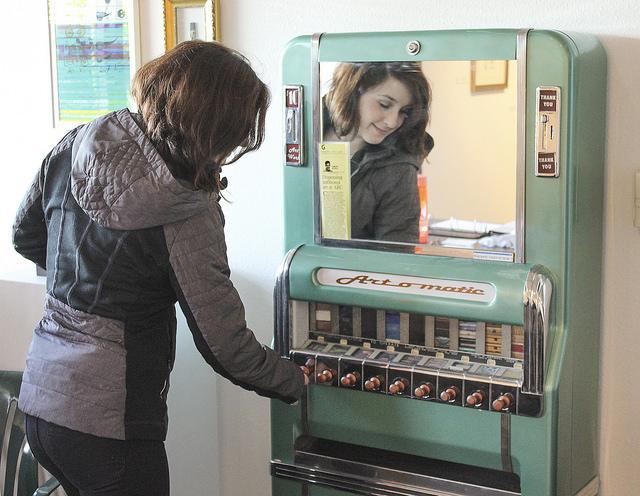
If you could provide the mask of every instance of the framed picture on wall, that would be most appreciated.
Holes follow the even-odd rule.
[[[89,121],[103,114],[128,106],[131,80],[139,64],[138,23],[138,0],[48,0],[50,35],[54,126],[73,125]]]
[[[508,82],[508,60],[479,60],[477,61],[471,61],[471,91],[477,91],[503,89],[507,88]]]
[[[220,27],[219,18],[220,14],[219,0],[164,0],[164,19],[165,49],[169,50],[184,41],[197,39],[207,41],[220,41]]]

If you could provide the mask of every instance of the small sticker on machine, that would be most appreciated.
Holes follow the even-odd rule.
[[[473,259],[477,260],[500,261],[513,262],[514,258],[514,254],[512,253],[503,252],[483,251],[477,250],[473,252]]]
[[[465,300],[488,303],[495,299],[495,287],[487,283],[442,279],[438,279],[409,276],[354,271],[338,269],[321,268],[315,274],[317,282],[321,285],[375,291],[381,291],[405,294],[421,295],[434,297]]]

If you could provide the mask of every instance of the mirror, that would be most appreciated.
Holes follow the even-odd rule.
[[[321,130],[318,164],[322,232],[325,239],[374,241],[417,252],[436,246],[474,250],[490,250],[512,255],[515,251],[517,114],[516,60],[493,61],[449,61],[348,63],[322,62],[320,66]]]

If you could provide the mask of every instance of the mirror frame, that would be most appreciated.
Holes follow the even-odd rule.
[[[324,238],[322,234],[320,191],[319,145],[321,144],[320,112],[321,92],[320,69],[320,41],[323,33],[315,33],[311,38],[312,101],[313,159],[312,164],[313,170],[314,212],[314,240],[316,244],[329,246],[359,248],[430,255],[502,261],[506,262],[525,263],[525,193],[526,133],[526,80],[527,39],[529,28],[518,31],[516,43],[517,87],[516,174],[516,240],[514,252],[504,252],[512,257],[503,256],[491,258],[494,251],[463,248],[455,248],[431,245],[421,245],[410,243],[399,243],[384,241],[352,239],[347,240]],[[355,62],[355,60],[335,60],[335,62]],[[411,60],[421,61],[429,59],[415,58]]]

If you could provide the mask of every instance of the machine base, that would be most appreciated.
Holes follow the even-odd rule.
[[[478,496],[521,496],[519,478],[516,474],[427,458],[401,453],[306,436],[301,436],[296,442],[294,463],[285,463],[279,460],[271,460],[271,471],[273,476],[302,482],[308,484],[325,486],[360,495],[417,496],[463,496],[472,494]]]

